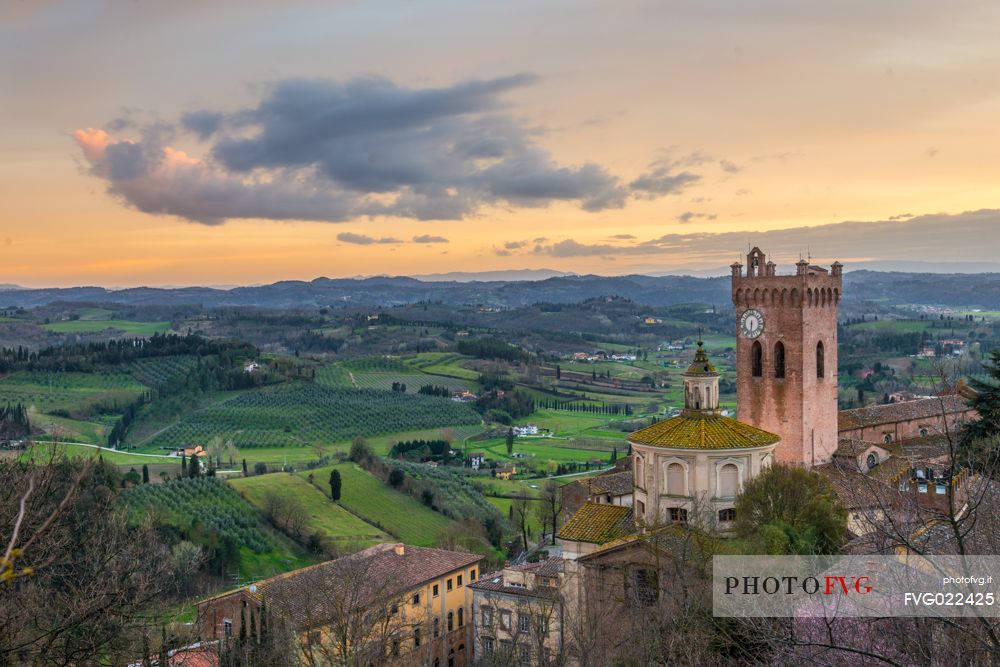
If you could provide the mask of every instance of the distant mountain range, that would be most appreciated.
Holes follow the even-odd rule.
[[[111,290],[100,287],[48,288],[42,289],[12,288],[0,289],[0,307],[35,307],[57,302],[78,302],[131,305],[199,305],[204,307],[251,306],[267,308],[302,308],[360,306],[389,306],[425,301],[513,308],[538,302],[571,303],[602,296],[618,295],[643,304],[658,306],[697,302],[722,306],[730,301],[730,277],[654,276],[641,275],[605,276],[566,274],[531,280],[520,275],[503,279],[461,280],[469,275],[494,276],[490,274],[444,274],[422,277],[378,277],[343,279],[318,278],[311,281],[282,281],[267,285],[239,287],[228,289],[204,287],[164,288],[143,287]],[[859,270],[845,274],[845,301],[856,304],[866,300],[882,300],[895,304],[921,304],[1000,309],[1000,273],[962,274],[911,273]]]

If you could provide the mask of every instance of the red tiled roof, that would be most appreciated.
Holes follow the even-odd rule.
[[[840,431],[920,419],[928,419],[941,416],[943,411],[946,415],[972,410],[962,395],[951,394],[946,396],[879,405],[875,405],[841,411],[838,416],[838,427]]]
[[[609,494],[613,496],[627,495],[633,493],[633,473],[630,471],[623,471],[596,476],[590,480],[590,492],[596,494]]]
[[[298,628],[317,625],[339,613],[344,605],[362,606],[402,595],[422,584],[456,570],[471,566],[483,560],[484,555],[397,544],[379,544],[349,556],[293,571],[258,583],[246,590],[255,597],[265,599],[269,607],[279,613],[289,614]]]
[[[624,536],[635,529],[633,521],[633,511],[631,507],[600,503],[586,502],[569,520],[557,534],[558,538],[566,540],[599,544],[603,544]]]
[[[518,586],[506,585],[503,571],[492,573],[471,584],[470,588],[480,591],[513,595],[537,597],[553,597],[558,594],[554,587],[544,586],[530,588]],[[510,567],[509,570],[525,572],[533,572],[536,576],[545,577],[556,577],[564,571],[564,559],[560,557],[555,557],[533,563],[526,563]]]

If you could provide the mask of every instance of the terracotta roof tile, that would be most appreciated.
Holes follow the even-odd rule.
[[[470,588],[479,591],[536,597],[550,598],[558,595],[557,588],[549,586],[538,586],[530,588],[518,586],[507,585],[503,571],[492,573],[471,584]],[[506,568],[513,571],[532,572],[537,576],[544,577],[556,577],[564,571],[564,559],[560,557],[554,557],[534,563],[525,563]]]
[[[609,494],[615,496],[626,495],[633,492],[633,473],[629,471],[618,472],[596,476],[590,480],[590,487],[591,493],[604,494]]]
[[[960,413],[971,409],[964,396],[953,394],[946,396],[879,405],[875,405],[841,411],[838,416],[838,429],[842,431],[912,420],[940,417],[943,409],[946,414]]]
[[[359,605],[365,605],[367,600],[383,599],[402,595],[423,583],[459,569],[471,566],[483,560],[483,555],[407,545],[379,544],[354,554],[261,581],[246,590],[255,597],[264,599],[278,613],[289,613],[298,627],[313,625],[336,614],[336,609],[326,607],[332,604],[344,604],[346,598]],[[351,586],[357,589],[348,596],[343,593],[343,586]],[[402,547],[402,554],[397,552],[398,547]]]
[[[634,530],[633,512],[631,507],[599,503],[587,502],[570,518],[556,536],[561,539],[599,544],[603,544],[623,536]]]

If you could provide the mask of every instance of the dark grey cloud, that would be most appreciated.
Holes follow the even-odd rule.
[[[386,244],[398,244],[403,242],[398,239],[390,237],[376,238],[370,236],[348,232],[342,232],[337,235],[337,239],[342,242],[359,245]]]
[[[679,222],[684,223],[688,223],[696,219],[714,220],[717,218],[717,214],[709,214],[698,212],[686,211],[674,217]]]
[[[511,241],[505,243],[504,246],[505,249],[510,250],[520,249],[526,245],[526,241]]]
[[[181,123],[184,128],[198,136],[198,138],[203,140],[207,139],[222,127],[225,117],[222,113],[204,110],[186,113],[182,116]]]
[[[630,183],[629,187],[640,196],[649,197],[657,197],[681,192],[687,187],[701,180],[701,176],[685,170],[677,171],[681,164],[672,160],[660,160],[651,164],[648,170]]]
[[[634,249],[630,247],[618,246],[610,244],[582,244],[572,239],[568,239],[553,244],[542,250],[546,253],[559,258],[591,256],[599,256],[623,254],[630,254],[634,253]]]
[[[588,212],[622,208],[633,193],[648,199],[676,192],[701,178],[684,168],[708,159],[696,153],[668,162],[660,161],[629,185],[597,163],[563,165],[539,143],[540,131],[522,124],[505,109],[504,94],[534,82],[534,76],[524,74],[487,80],[468,81],[437,88],[408,88],[374,76],[343,81],[290,79],[269,86],[257,104],[229,112],[206,108],[183,114],[177,125],[160,124],[155,133],[141,129],[138,138],[88,137],[89,145],[81,145],[95,175],[105,179],[111,193],[141,211],[176,215],[199,223],[220,224],[231,218],[295,219],[336,222],[376,216],[452,220],[467,218],[485,206],[543,207],[558,202],[572,202]],[[184,132],[206,142],[206,156],[194,159],[169,147],[174,132]]]
[[[743,170],[743,167],[731,161],[726,159],[722,159],[719,164],[721,168],[724,172],[731,173],[737,173]]]
[[[617,234],[610,237],[610,238],[618,240],[633,240],[637,238],[637,237],[631,234]]]
[[[431,235],[419,235],[411,237],[414,243],[428,244],[449,243],[449,241],[446,237]]]

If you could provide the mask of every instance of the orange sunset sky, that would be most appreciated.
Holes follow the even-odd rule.
[[[999,256],[1000,202],[1000,6],[990,2],[811,2],[795,1],[587,2],[276,2],[207,0],[58,2],[41,0],[0,3],[0,237],[4,254],[0,282],[27,286],[249,284],[287,279],[539,268],[603,274],[711,271],[727,266],[752,241],[789,263],[802,253],[864,267],[879,262],[992,262]]]

